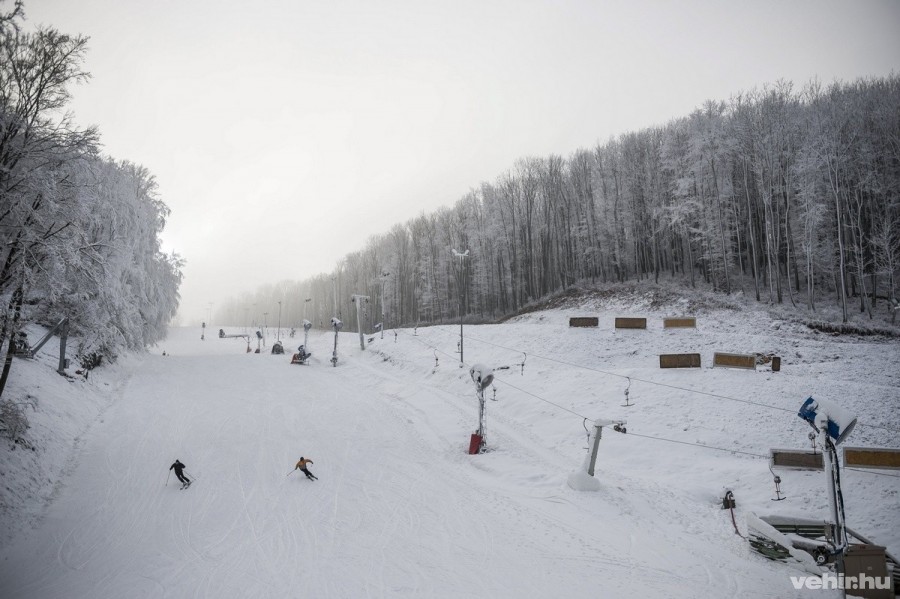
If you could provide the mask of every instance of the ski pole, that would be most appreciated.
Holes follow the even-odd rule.
[[[167,475],[166,484],[165,486],[167,486],[169,478],[171,474],[171,470],[170,468]]]
[[[287,477],[294,473],[296,470],[296,469],[291,471],[285,476]]]

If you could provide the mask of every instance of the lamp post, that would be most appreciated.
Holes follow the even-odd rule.
[[[464,356],[463,352],[464,346],[463,330],[462,307],[463,281],[463,275],[464,259],[469,257],[469,251],[467,248],[463,254],[451,248],[451,250],[454,256],[460,259],[459,274],[458,297],[458,311],[460,322],[460,337],[459,346],[460,360],[459,367],[463,368]]]

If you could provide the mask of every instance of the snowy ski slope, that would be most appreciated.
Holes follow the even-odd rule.
[[[775,503],[772,476],[762,455],[771,447],[806,447],[808,427],[795,413],[807,395],[831,398],[857,413],[860,421],[889,428],[859,426],[851,444],[897,446],[900,412],[897,343],[826,338],[785,323],[773,324],[764,313],[701,315],[698,330],[664,331],[653,313],[648,331],[613,331],[614,306],[601,314],[599,329],[568,329],[567,317],[591,312],[554,311],[532,314],[503,325],[466,326],[465,362],[512,367],[497,372],[497,401],[487,401],[487,454],[467,456],[469,436],[478,425],[474,386],[455,354],[458,325],[388,332],[361,352],[356,333],[341,333],[337,369],[328,364],[333,334],[313,332],[309,366],[289,365],[290,352],[302,339],[284,339],[287,355],[246,354],[241,339],[200,338],[197,330],[178,329],[156,350],[126,370],[111,402],[80,442],[37,527],[23,530],[0,552],[0,598],[248,597],[838,597],[835,591],[794,590],[789,577],[803,574],[752,553],[719,506],[726,487],[735,491],[741,532],[746,533],[742,512],[826,518],[827,502],[822,474],[781,472],[786,501]],[[845,471],[848,525],[900,553],[900,478]],[[587,442],[582,418],[627,418],[629,434],[604,431],[596,472],[602,488],[596,493],[575,492],[565,484],[568,474],[581,466]],[[781,373],[709,368],[713,351],[772,352],[784,357]],[[659,371],[658,353],[698,350],[703,356],[703,369]],[[196,482],[184,492],[167,468],[178,457]],[[317,482],[290,471],[301,455],[312,459]],[[633,407],[621,407],[628,376]]]

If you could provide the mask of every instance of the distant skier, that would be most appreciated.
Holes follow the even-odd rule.
[[[314,462],[301,456],[300,460],[297,463],[295,469],[300,469],[306,476],[310,480],[317,480],[317,477],[310,472],[307,468],[307,464],[312,464]]]
[[[177,477],[182,483],[184,488],[191,484],[191,481],[183,472],[186,466],[177,459],[170,467],[170,471],[174,469]]]

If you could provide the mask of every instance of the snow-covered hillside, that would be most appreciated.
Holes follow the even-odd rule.
[[[248,354],[241,339],[200,338],[199,330],[177,330],[149,355],[99,369],[86,381],[69,381],[53,373],[50,362],[18,362],[8,393],[38,397],[37,409],[29,413],[36,450],[2,448],[4,546],[0,558],[0,597],[24,597],[685,597],[838,597],[837,591],[794,590],[789,577],[804,574],[751,552],[720,505],[726,488],[735,492],[740,533],[746,534],[745,513],[828,518],[824,474],[780,471],[786,501],[774,502],[775,489],[765,456],[770,448],[807,448],[809,426],[795,414],[806,396],[830,399],[858,415],[860,423],[847,442],[852,445],[900,447],[900,345],[895,341],[828,336],[750,308],[714,309],[599,302],[524,315],[501,325],[465,326],[465,367],[459,367],[457,325],[388,331],[360,349],[356,333],[340,333],[338,368],[329,365],[333,333],[311,332],[312,359],[306,367],[287,363],[300,338],[285,339],[288,355]],[[843,474],[848,525],[900,554],[900,477],[846,469]],[[570,473],[581,468],[587,447],[584,419],[627,419],[627,435],[604,430],[597,465],[598,492],[575,492],[566,482]],[[486,454],[467,455],[469,437],[478,425],[478,404],[467,366],[478,362],[497,368],[495,388],[486,390]],[[710,368],[713,351],[774,354],[782,358],[781,372]],[[699,370],[660,370],[659,353],[699,352],[704,364]],[[690,311],[699,318],[696,330],[662,330],[662,317]],[[179,457],[196,483],[183,492],[166,470]],[[648,330],[614,330],[615,316],[647,316]],[[301,455],[314,460],[315,482],[291,471]],[[599,316],[599,328],[569,328],[569,316]],[[623,407],[626,387],[633,406]]]

